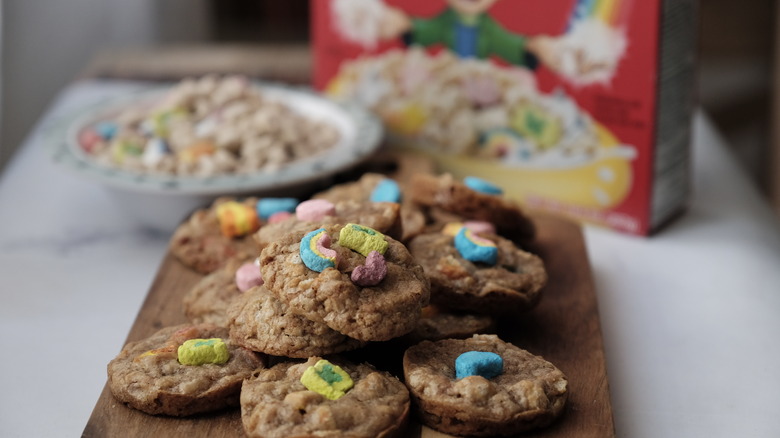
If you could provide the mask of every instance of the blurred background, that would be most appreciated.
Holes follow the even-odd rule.
[[[0,125],[0,170],[54,97],[68,83],[84,75],[116,75],[132,70],[137,77],[147,71],[175,74],[177,66],[197,58],[217,69],[220,65],[243,64],[248,71],[267,70],[272,77],[278,60],[286,56],[289,63],[306,62],[309,18],[308,0],[273,1],[269,0],[4,0],[0,5],[0,49],[2,53]],[[700,103],[733,147],[735,157],[749,173],[757,186],[778,206],[780,197],[780,177],[775,176],[780,159],[780,141],[772,142],[775,42],[777,38],[777,6],[774,0],[753,0],[746,2],[727,0],[700,1],[700,46],[698,92]],[[279,44],[273,63],[255,56],[258,45]],[[185,47],[191,56],[179,60],[166,49]],[[215,55],[216,48],[226,49]]]

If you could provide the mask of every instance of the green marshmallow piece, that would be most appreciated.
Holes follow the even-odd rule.
[[[372,251],[376,251],[384,255],[389,245],[385,239],[383,234],[371,228],[356,224],[350,223],[343,227],[339,234],[339,245],[355,251],[366,257]]]
[[[177,350],[178,356],[178,360],[181,364],[186,365],[223,364],[229,360],[229,352],[227,346],[221,338],[212,338],[210,339],[191,339],[184,342]]]
[[[345,395],[347,391],[353,387],[354,383],[350,377],[343,369],[336,365],[332,364],[328,361],[323,359],[318,361],[315,365],[306,369],[300,379],[301,383],[308,389],[318,393],[330,400],[336,400]]]

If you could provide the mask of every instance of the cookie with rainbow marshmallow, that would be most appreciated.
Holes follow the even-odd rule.
[[[270,244],[262,251],[260,263],[265,286],[294,312],[348,336],[363,341],[384,341],[406,334],[415,328],[423,306],[428,305],[430,290],[429,282],[421,267],[402,243],[380,232],[360,224],[351,223],[344,225],[328,225],[302,232],[291,233]]]
[[[176,229],[169,243],[171,253],[184,265],[201,273],[207,274],[216,270],[231,258],[247,258],[256,257],[256,247],[250,235],[260,227],[261,222],[256,209],[259,199],[252,197],[241,200],[228,197],[219,197],[208,207],[196,211]]]
[[[240,389],[243,380],[251,376],[254,371],[265,366],[262,356],[234,344],[228,337],[228,330],[211,324],[185,325],[164,328],[146,339],[127,344],[115,359],[108,364],[108,386],[116,399],[138,410],[154,415],[186,416],[238,406]]]
[[[282,438],[324,437],[385,438],[396,435],[404,430],[409,415],[410,403],[408,390],[399,380],[386,372],[379,371],[367,364],[355,364],[335,358],[310,357],[306,362],[284,362],[256,373],[243,384],[241,392],[241,414],[244,430],[249,437]]]
[[[493,314],[515,313],[529,310],[537,304],[547,280],[547,274],[542,260],[537,256],[518,248],[511,240],[461,224],[452,224],[456,226],[445,226],[441,232],[428,233],[415,237],[408,245],[411,254],[422,266],[431,283],[431,302],[463,311]]]
[[[219,197],[208,207],[196,211],[176,229],[170,241],[170,250],[175,257],[185,265],[201,273],[208,274],[222,266],[228,259],[256,257],[259,252],[252,236],[264,223],[268,223],[283,215],[290,215],[300,202],[295,198],[261,198],[250,197],[243,199],[236,199],[228,197]]]
[[[462,181],[458,180],[450,174],[443,174],[438,176],[419,174],[412,177],[409,184],[410,190],[408,194],[412,200],[420,204],[455,214],[466,220],[472,220],[490,222],[496,227],[498,234],[520,243],[524,243],[532,241],[535,235],[535,226],[517,203],[510,199],[503,196],[502,188],[483,179],[472,177],[466,177]]]
[[[476,335],[469,339],[448,339],[435,342],[425,341],[406,350],[403,360],[405,381],[420,419],[426,425],[441,432],[456,435],[479,436],[514,436],[523,432],[547,426],[562,414],[568,395],[568,382],[564,374],[551,363],[492,335]]]
[[[290,311],[289,307],[278,299],[263,286],[256,286],[241,294],[227,310],[227,326],[230,332],[230,337],[235,343],[251,350],[277,356],[296,358],[306,358],[310,356],[331,354],[357,349],[366,343],[351,338],[333,330],[324,324],[309,320]]]

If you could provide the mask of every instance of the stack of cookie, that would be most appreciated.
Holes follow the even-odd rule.
[[[129,344],[109,366],[110,387],[118,399],[149,414],[189,415],[241,403],[244,428],[248,436],[389,436],[402,431],[412,405],[422,423],[445,433],[475,435],[508,435],[551,423],[563,410],[567,386],[566,377],[550,363],[488,334],[495,328],[495,319],[535,307],[548,277],[541,259],[521,248],[534,239],[534,224],[494,185],[474,177],[459,181],[449,175],[418,174],[399,182],[380,174],[368,173],[355,182],[338,185],[303,202],[291,199],[219,199],[210,207],[194,213],[172,236],[171,251],[182,263],[206,275],[185,297],[182,308],[194,326],[165,329],[145,342]],[[218,404],[205,401],[214,390],[187,374],[190,369],[210,370],[208,381],[223,380],[229,363],[238,361],[249,366],[229,372],[244,385]],[[388,373],[386,363],[363,363],[369,344],[403,360],[403,372]],[[166,381],[166,395],[126,389],[146,380]],[[197,389],[174,409],[167,401],[183,387]],[[351,351],[350,360],[335,355]],[[220,334],[200,335],[213,328]]]

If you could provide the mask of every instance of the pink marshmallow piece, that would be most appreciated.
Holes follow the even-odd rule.
[[[327,216],[331,216],[335,214],[335,205],[327,200],[317,199],[301,202],[296,208],[296,216],[300,221],[317,222]]]
[[[268,218],[268,223],[271,224],[281,222],[293,216],[292,213],[285,211],[281,211],[273,214]]]
[[[371,251],[367,257],[364,265],[356,267],[351,274],[351,280],[356,284],[364,287],[377,285],[384,279],[387,274],[387,268],[384,257],[377,251]]]
[[[495,234],[496,232],[495,226],[492,223],[483,221],[464,221],[464,226],[475,234],[480,234],[484,233]]]
[[[334,263],[338,264],[339,258],[338,254],[335,250],[330,247],[332,242],[330,236],[325,232],[320,239],[316,243],[316,248],[323,256],[334,259]]]
[[[236,285],[241,292],[245,292],[253,287],[262,285],[264,282],[259,266],[253,262],[249,262],[242,265],[236,272]]]
[[[100,136],[95,130],[91,129],[85,129],[79,133],[78,140],[79,144],[84,151],[90,153],[94,152],[97,146],[102,140]]]

